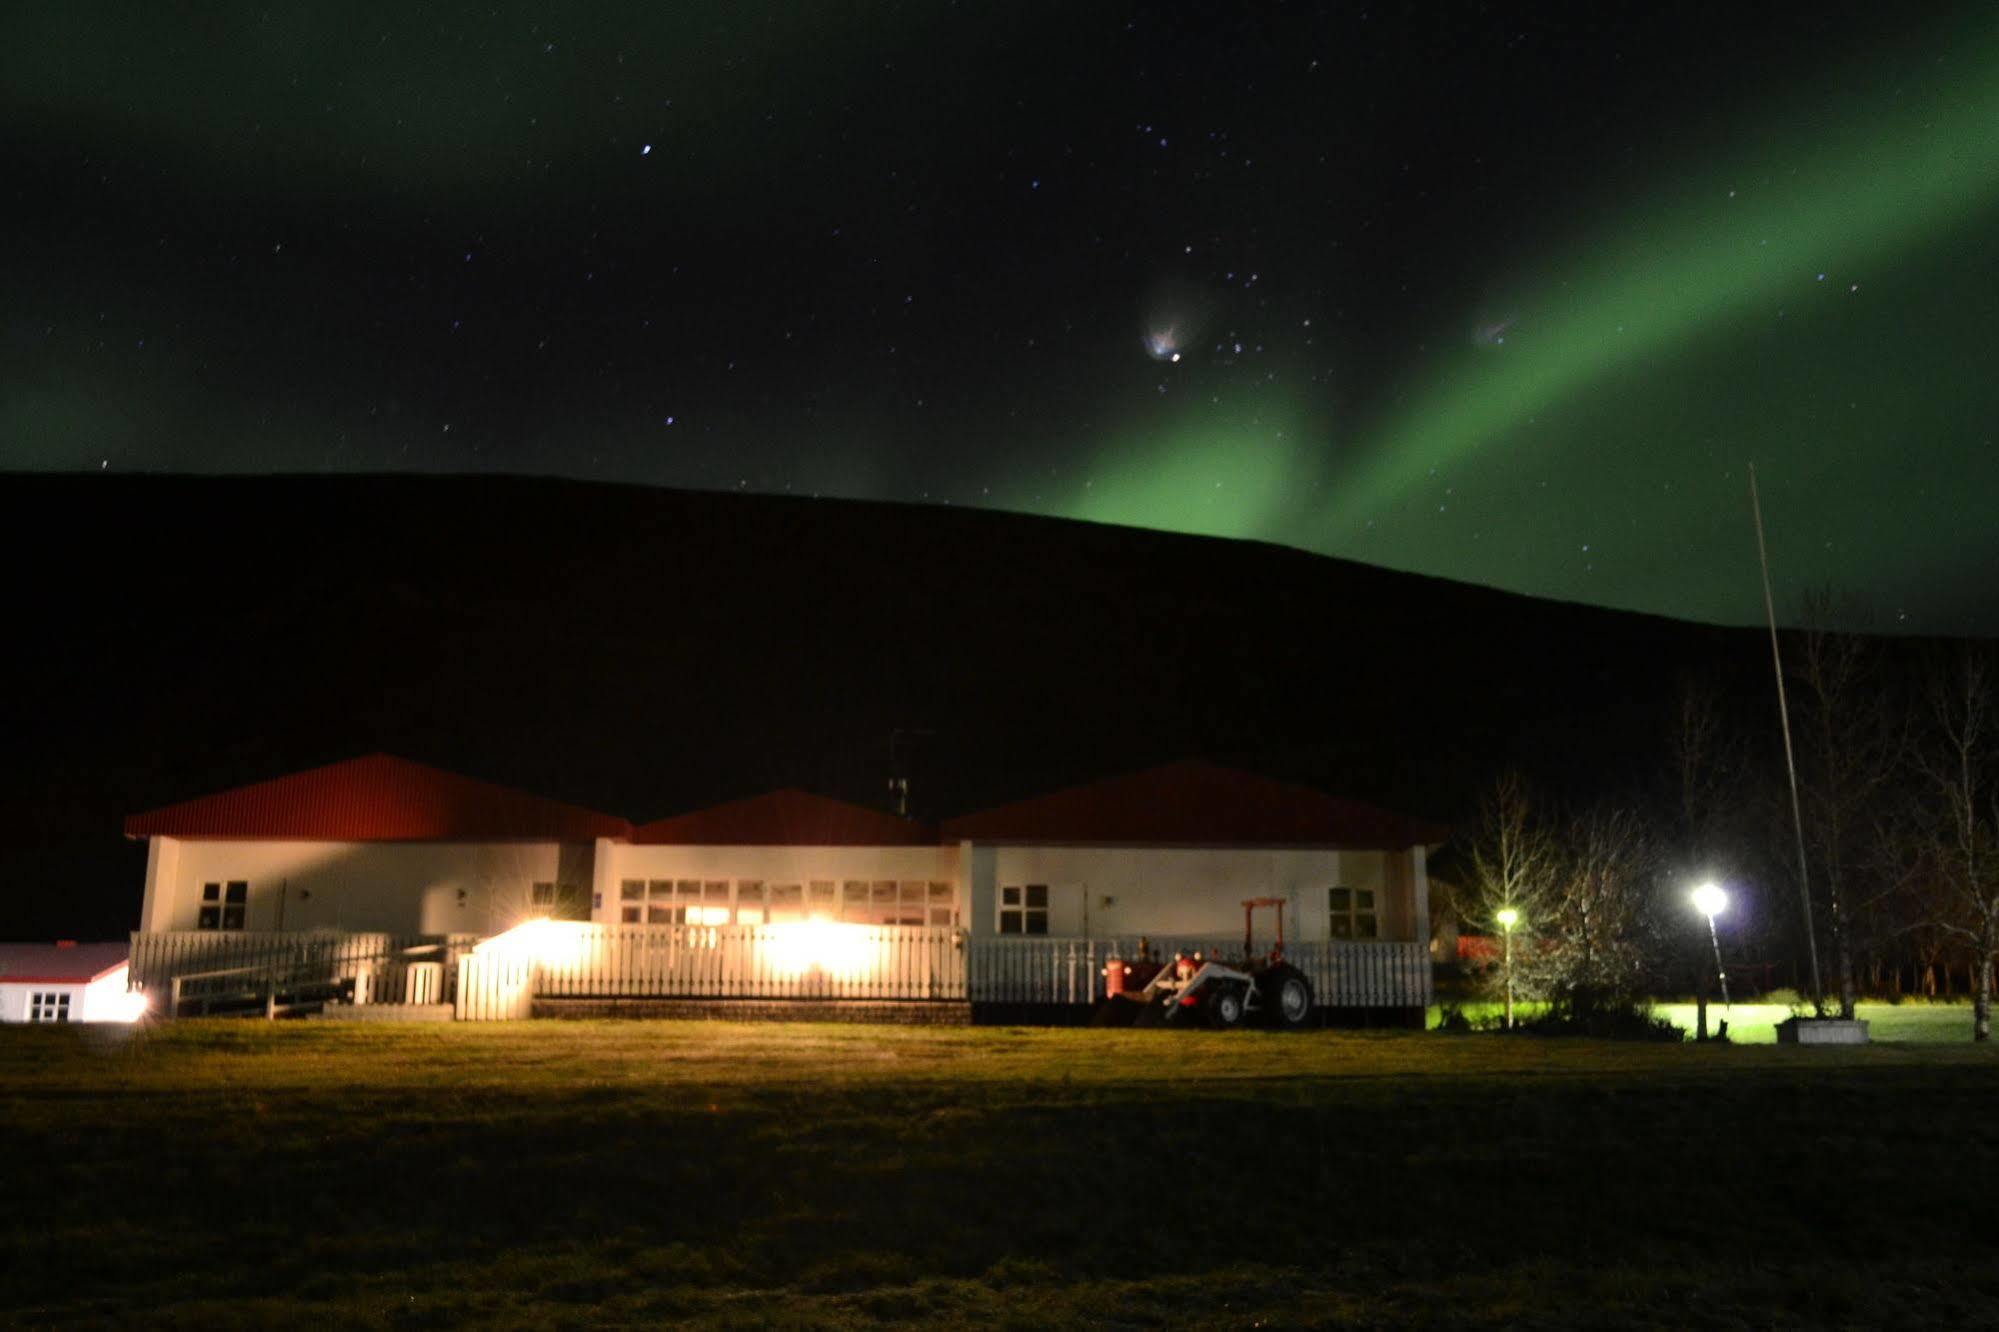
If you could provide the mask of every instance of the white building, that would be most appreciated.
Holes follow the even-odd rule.
[[[143,1003],[128,990],[128,946],[123,942],[85,943],[62,941],[51,944],[0,944],[0,1022],[130,1022],[143,1011]]]
[[[1092,1000],[1103,960],[1146,943],[1240,947],[1248,899],[1282,901],[1288,954],[1313,971],[1324,1006],[1416,1010],[1429,1001],[1426,853],[1442,831],[1369,806],[1209,763],[1180,763],[1044,795],[932,825],[790,789],[638,825],[378,754],[132,817],[126,833],[149,839],[146,892],[134,945],[138,979],[155,990],[173,974],[271,968],[365,970],[367,996],[381,1003],[452,988],[412,962],[435,960],[448,970],[480,941],[538,919],[579,921],[574,954],[515,977],[504,1012],[540,999],[871,999],[1072,1006]],[[841,982],[768,963],[787,928],[812,923],[870,931],[866,964],[849,960]],[[1267,946],[1276,921],[1262,917],[1258,945]]]

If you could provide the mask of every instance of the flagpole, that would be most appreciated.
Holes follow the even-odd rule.
[[[1772,592],[1754,466],[1752,461],[1748,466],[1749,482],[1766,614],[1769,631],[1792,806],[1799,871],[1800,898],[1806,932],[1813,1000],[1816,1012],[1824,1013],[1824,1001],[1816,944],[1812,907],[1808,884],[1808,866],[1799,792]]]

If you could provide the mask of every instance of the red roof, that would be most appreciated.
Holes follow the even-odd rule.
[[[0,983],[32,983],[85,984],[111,973],[128,961],[129,947],[124,941],[80,944],[70,941],[58,943],[34,943],[0,944]]]
[[[373,754],[127,817],[126,836],[348,841],[552,840],[578,842],[629,835],[629,821],[382,754]]]
[[[631,836],[634,844],[717,845],[876,846],[937,845],[936,831],[926,825],[866,807],[796,789],[784,789],[663,819],[638,827]]]
[[[1158,845],[1311,846],[1353,849],[1397,849],[1443,842],[1448,830],[1362,803],[1334,797],[1312,789],[1205,762],[1185,761],[1113,778],[947,820],[941,830],[951,840]]]

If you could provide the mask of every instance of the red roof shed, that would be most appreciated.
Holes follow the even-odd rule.
[[[59,984],[86,984],[114,972],[128,961],[129,945],[123,942],[76,943],[72,940],[55,943],[0,944],[0,982]]]
[[[384,754],[376,753],[130,816],[125,822],[125,835],[311,841],[549,840],[575,842],[628,836],[629,821]]]

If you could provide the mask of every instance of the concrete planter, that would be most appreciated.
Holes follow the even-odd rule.
[[[1819,1045],[1861,1045],[1869,1043],[1869,1022],[1861,1019],[1815,1018],[1792,1017],[1776,1025],[1777,1042],[1781,1044]]]

